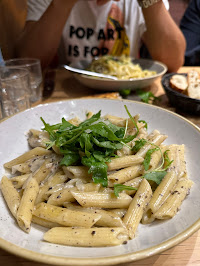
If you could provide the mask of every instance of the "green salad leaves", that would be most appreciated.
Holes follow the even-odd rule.
[[[144,169],[145,171],[143,177],[150,181],[154,181],[158,186],[167,173],[167,169],[172,163],[169,158],[166,150],[163,154],[160,147],[144,139],[136,139],[134,147],[130,147],[128,143],[135,139],[139,133],[138,125],[130,113],[126,105],[125,106],[126,111],[136,130],[135,135],[127,135],[128,119],[125,127],[120,127],[115,125],[101,117],[101,111],[100,111],[84,121],[77,126],[74,125],[62,118],[61,123],[51,125],[45,122],[43,118],[40,118],[44,125],[43,129],[49,133],[50,141],[46,143],[48,150],[56,145],[63,157],[60,164],[66,166],[75,165],[79,165],[81,164],[88,167],[88,173],[91,174],[94,183],[99,183],[104,187],[108,187],[107,170],[107,163],[111,161],[111,159],[117,157],[116,151],[121,149],[125,144],[135,155],[145,144],[149,144],[153,147],[147,151],[143,163]],[[151,159],[151,155],[156,151],[160,151],[162,161],[158,168],[151,171],[149,169]],[[117,197],[122,190],[138,190],[130,186],[126,186],[121,184],[114,184],[114,193]],[[147,123],[143,119],[138,122],[143,122],[147,129]]]
[[[94,182],[102,184],[105,188],[108,184],[107,175],[107,166],[106,162],[109,162],[112,158],[116,157],[116,151],[120,149],[125,145],[136,137],[139,131],[136,122],[129,112],[126,106],[125,107],[129,116],[136,128],[136,133],[134,136],[130,135],[126,136],[126,127],[119,127],[101,118],[101,110],[90,118],[76,126],[68,122],[63,118],[61,123],[53,125],[50,125],[41,118],[44,125],[44,130],[48,132],[50,137],[50,142],[46,144],[50,148],[55,145],[64,156],[60,164],[63,165],[68,166],[81,163],[89,168],[89,173],[91,173]]]

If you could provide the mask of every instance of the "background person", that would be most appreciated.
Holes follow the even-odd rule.
[[[191,0],[180,23],[180,27],[185,37],[187,45],[186,46],[185,61],[185,65],[190,66],[200,66],[200,1],[198,0]]]
[[[50,65],[56,54],[59,63],[78,61],[82,59],[90,59],[95,56],[103,55],[108,53],[115,56],[123,54],[138,58],[141,39],[143,40],[151,56],[154,60],[158,60],[164,63],[168,66],[169,71],[175,71],[184,63],[185,40],[183,35],[171,17],[167,10],[168,6],[168,1],[154,0],[150,1],[143,0],[137,0],[141,3],[146,4],[141,8],[136,0],[124,0],[116,1],[96,0],[98,1],[74,0],[69,1],[63,0],[28,0],[28,8],[27,21],[24,29],[18,40],[16,48],[19,57],[36,57],[40,59],[43,67]],[[149,1],[152,5],[148,6]]]

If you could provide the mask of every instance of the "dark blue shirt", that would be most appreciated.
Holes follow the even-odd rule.
[[[200,66],[200,0],[191,0],[180,23],[180,27],[186,39],[187,44],[185,56],[185,65],[190,66]]]

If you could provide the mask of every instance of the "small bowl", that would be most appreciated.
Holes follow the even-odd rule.
[[[161,82],[164,89],[168,97],[170,104],[178,109],[187,113],[198,115],[200,115],[200,100],[188,97],[188,96],[181,93],[173,89],[170,85],[170,80],[173,75],[177,75],[177,73],[171,73],[169,74],[165,74],[162,78]],[[187,76],[187,74],[186,73],[182,73],[178,75],[182,75]]]
[[[137,78],[130,80],[111,80],[100,78],[85,75],[77,74],[74,75],[77,80],[82,84],[90,88],[98,90],[109,91],[119,91],[123,89],[129,89],[133,90],[140,89],[150,86],[157,78],[165,74],[167,70],[167,66],[162,63],[157,61],[155,61],[148,59],[132,59],[133,64],[139,64],[142,69],[146,69],[152,71],[156,71],[156,74],[149,77],[141,78]],[[82,61],[76,62],[71,64],[70,66],[81,69],[85,69],[90,65],[91,61],[83,60]]]

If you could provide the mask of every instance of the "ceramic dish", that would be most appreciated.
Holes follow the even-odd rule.
[[[133,90],[141,88],[147,87],[152,84],[152,82],[156,80],[159,77],[166,73],[167,69],[167,67],[163,64],[159,62],[147,59],[134,59],[131,61],[135,64],[139,64],[140,65],[142,69],[148,69],[146,70],[156,71],[157,74],[153,76],[139,79],[129,80],[111,80],[93,77],[87,76],[86,75],[74,74],[75,78],[82,84],[93,89],[96,89],[106,91],[119,91],[123,89],[128,89],[126,88]],[[81,69],[86,69],[91,62],[87,61],[79,61],[81,62],[74,63],[70,65],[70,66]]]
[[[177,76],[177,73],[171,73],[163,76],[162,81],[162,85],[169,99],[170,104],[178,109],[179,109],[187,113],[195,114],[200,115],[200,100],[188,97],[188,96],[181,93],[171,88],[170,84],[170,80],[172,77],[172,76],[176,74]],[[183,75],[187,76],[187,74],[182,73],[178,75]]]
[[[200,189],[199,166],[196,162],[197,158],[200,158],[200,150],[197,144],[200,142],[200,130],[196,126],[180,116],[155,106],[137,102],[121,100],[95,99],[80,99],[41,105],[18,114],[0,123],[0,145],[1,149],[0,158],[0,177],[5,172],[3,164],[28,150],[28,146],[26,136],[27,131],[32,128],[41,129],[42,125],[40,118],[41,115],[47,122],[52,123],[60,122],[63,116],[67,119],[74,117],[76,115],[83,119],[85,118],[85,112],[89,110],[96,112],[102,109],[102,115],[109,114],[125,117],[127,116],[124,106],[125,103],[132,114],[140,114],[140,118],[146,120],[148,124],[148,131],[150,132],[154,129],[158,129],[159,131],[168,135],[168,139],[164,142],[167,144],[185,144],[186,148],[186,156],[188,175],[194,182],[190,194],[182,204],[181,209],[173,219],[160,222],[155,222],[149,225],[139,225],[136,238],[130,241],[125,245],[113,247],[91,248],[74,247],[51,244],[43,241],[43,235],[46,229],[36,225],[32,225],[31,232],[27,234],[20,230],[11,216],[0,192],[0,247],[12,253],[36,261],[56,265],[108,265],[121,263],[138,260],[161,252],[179,243],[188,237],[193,233],[200,228]]]

